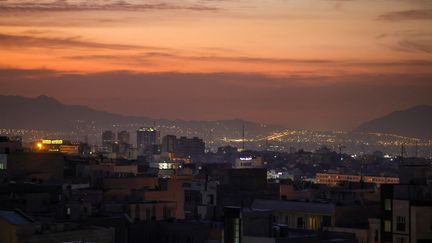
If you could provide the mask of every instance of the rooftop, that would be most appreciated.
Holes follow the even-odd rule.
[[[269,200],[255,199],[251,207],[251,208],[264,210],[264,209],[284,211],[297,212],[315,214],[331,215],[335,213],[335,205],[333,204],[322,203],[310,202],[286,201],[278,200]]]
[[[21,225],[30,224],[34,223],[34,221],[23,213],[17,210],[0,210],[0,218],[14,225]]]

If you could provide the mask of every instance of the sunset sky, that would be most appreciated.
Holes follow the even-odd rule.
[[[365,121],[399,109],[422,104],[432,105],[432,0],[181,0],[119,1],[108,0],[90,1],[60,0],[56,1],[0,0],[0,94],[29,96],[48,95],[68,104],[79,104],[117,113],[176,119],[222,119],[239,118],[262,122],[280,124],[293,128],[334,129],[351,129]]]

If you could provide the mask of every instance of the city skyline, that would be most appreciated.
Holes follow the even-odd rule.
[[[0,243],[291,243],[431,243],[432,236],[432,0],[67,0],[0,0]]]
[[[195,120],[213,120],[239,118],[265,123],[280,124],[290,128],[351,130],[364,121],[416,105],[432,105],[431,33],[429,27],[432,20],[430,1],[385,0],[380,2],[370,1],[332,1],[328,0],[292,1],[150,1],[143,3],[139,1],[47,1],[29,2],[8,0],[0,2],[0,54],[4,57],[0,61],[0,74],[1,94],[33,97],[44,94],[68,104],[88,105],[94,108],[117,113],[161,118]]]

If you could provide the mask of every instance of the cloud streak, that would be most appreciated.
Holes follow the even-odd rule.
[[[142,46],[122,44],[113,44],[96,42],[83,40],[80,36],[63,38],[54,38],[40,37],[21,35],[16,35],[4,34],[0,33],[0,45],[4,48],[24,48],[28,47],[35,48],[33,47],[46,48],[56,48],[60,49],[67,48],[75,48],[98,49],[125,50],[136,49],[163,50],[169,50],[166,48],[147,46]]]
[[[403,31],[394,33],[388,33],[377,36],[377,40],[382,40],[386,42],[386,46],[390,47],[390,49],[397,51],[404,52],[423,53],[427,54],[432,52],[432,32],[422,32],[411,30],[407,31]]]
[[[20,2],[9,1],[0,3],[0,11],[7,12],[47,12],[51,11],[55,12],[72,11],[140,11],[163,10],[180,10],[203,11],[217,11],[219,8],[204,5],[196,3],[194,4],[176,4],[165,2],[157,2],[145,4],[139,3],[132,3],[124,1],[81,1],[77,2],[59,1],[38,1]]]
[[[86,63],[117,65],[116,69],[122,69],[133,70],[145,66],[147,71],[174,71],[183,70],[196,71],[197,66],[204,65],[216,67],[216,71],[235,71],[229,65],[236,64],[240,72],[244,72],[252,66],[261,68],[268,67],[268,72],[284,72],[291,69],[290,73],[304,73],[310,70],[325,70],[334,72],[338,70],[366,67],[371,69],[404,67],[419,68],[423,70],[432,67],[432,61],[428,59],[374,60],[360,59],[340,59],[288,58],[266,57],[242,55],[230,55],[224,51],[213,54],[209,54],[204,51],[192,51],[168,48],[159,46],[147,46],[112,43],[104,43],[86,40],[79,36],[73,37],[41,37],[25,35],[0,34],[0,44],[3,50],[22,50],[39,48],[40,56],[44,56],[45,50],[83,50],[88,54],[63,54],[57,58],[70,62],[74,62],[77,67],[81,66]],[[432,45],[427,40],[404,38],[393,44],[384,44],[392,49],[398,51],[428,53],[432,53]],[[376,39],[383,39],[386,43],[389,35],[381,35]],[[297,71],[292,70],[292,67],[300,67]],[[217,67],[226,67],[229,69],[221,69]],[[211,71],[207,68],[204,72]],[[179,67],[188,69],[177,69]]]
[[[418,9],[414,10],[396,11],[384,14],[377,17],[377,20],[386,21],[399,21],[420,20],[432,20],[432,9]]]
[[[402,40],[398,42],[398,46],[394,48],[397,50],[409,52],[417,52],[432,53],[432,44],[431,40]]]
[[[69,56],[64,56],[65,59],[79,60],[108,61],[123,62],[124,64],[141,63],[150,63],[156,59],[167,59],[181,61],[215,62],[221,62],[248,63],[261,64],[302,65],[325,66],[364,66],[387,67],[397,66],[414,67],[432,67],[432,61],[419,59],[399,60],[349,60],[315,59],[304,59],[259,57],[237,56],[208,56],[204,55],[188,56],[162,52],[149,52],[145,53],[128,55],[91,55]],[[409,46],[409,44],[414,45],[414,43],[408,43],[404,48],[414,48],[414,46]]]

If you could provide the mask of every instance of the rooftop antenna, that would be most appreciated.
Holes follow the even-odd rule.
[[[361,163],[360,174],[360,185],[363,190],[364,187],[364,176],[363,171],[364,167],[364,163],[363,159],[361,159]]]
[[[346,148],[347,147],[342,144],[339,144],[338,147],[339,151],[339,155],[342,155],[342,150]]]
[[[242,149],[244,152],[245,148],[245,130],[244,121],[242,124]]]
[[[208,139],[207,144],[212,144],[213,146],[213,131],[211,128],[209,131],[209,135],[207,141]],[[209,151],[210,151],[212,150],[212,146],[209,145]]]
[[[405,153],[404,144],[403,142],[401,145],[401,157],[402,161],[403,161]]]
[[[347,147],[341,144],[338,145],[339,153],[339,158],[342,162],[343,161],[342,150]]]
[[[429,149],[429,159],[432,159],[432,142],[431,144],[432,140],[429,140],[429,147],[428,145]]]
[[[366,151],[364,143],[362,143],[361,146],[361,152],[363,156],[365,155]]]

